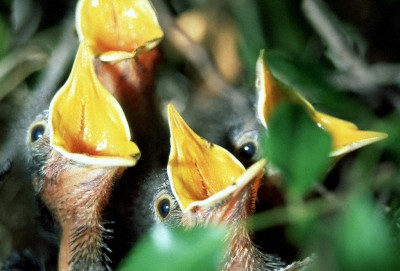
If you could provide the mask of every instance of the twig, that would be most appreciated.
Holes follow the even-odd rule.
[[[301,206],[292,204],[290,205],[276,208],[260,213],[256,214],[249,218],[249,224],[252,230],[256,231],[279,225],[287,224],[288,223],[295,224],[300,221],[332,212],[332,211],[339,210],[343,207],[343,201],[336,200],[334,201],[324,198],[320,198],[301,204]]]
[[[22,160],[20,156],[24,154],[26,135],[28,127],[38,113],[47,108],[48,108],[50,100],[56,89],[60,85],[61,81],[70,70],[70,64],[77,47],[74,29],[74,16],[70,15],[62,27],[62,35],[57,47],[52,52],[47,67],[40,76],[39,82],[21,106],[21,108],[14,108],[13,112],[9,112],[11,116],[15,119],[14,115],[18,116],[14,122],[9,124],[9,129],[4,130],[7,132],[4,142],[0,146],[0,163],[4,161],[17,159]]]
[[[371,65],[367,63],[364,59],[353,50],[353,47],[342,28],[340,28],[341,23],[337,17],[333,14],[322,0],[303,0],[302,6],[305,16],[331,52],[333,52],[334,57],[339,58],[333,61],[333,63],[339,71],[331,77],[334,84],[341,88],[350,90],[357,93],[370,94],[375,94],[382,85],[388,85],[393,84],[400,85],[400,65],[383,63]]]
[[[165,37],[190,63],[194,67],[201,77],[203,81],[207,83],[211,91],[218,93],[226,89],[231,88],[227,82],[221,76],[210,59],[209,55],[204,49],[204,48],[192,40],[189,35],[182,30],[175,22],[173,17],[163,2],[164,1],[156,0],[153,2],[158,14],[158,19],[165,32]]]
[[[49,60],[47,69],[44,70],[40,79],[40,83],[38,83],[33,92],[40,96],[44,93],[48,93],[51,95],[56,91],[65,75],[68,74],[71,68],[70,64],[74,54],[78,47],[78,43],[77,38],[75,32],[75,26],[74,13],[71,13],[67,18],[62,28],[62,36],[57,46],[52,53],[50,60]],[[48,106],[42,105],[41,109]],[[49,99],[45,102],[48,103]]]
[[[36,71],[44,68],[47,63],[49,56],[47,52],[43,49],[36,46],[28,46],[26,47],[20,48],[12,52],[5,57],[0,61],[0,100],[13,90],[31,74]]]

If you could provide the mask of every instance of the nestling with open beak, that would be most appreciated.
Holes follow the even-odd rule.
[[[143,230],[153,223],[164,223],[171,226],[182,226],[188,228],[212,224],[226,224],[229,230],[226,234],[227,251],[223,261],[220,270],[276,270],[284,265],[277,257],[263,253],[253,244],[249,230],[246,223],[246,218],[254,212],[256,196],[265,164],[265,160],[260,160],[247,169],[231,154],[225,149],[202,138],[192,131],[172,105],[168,106],[168,115],[171,137],[171,150],[167,169],[156,172],[143,181],[137,192],[142,196],[136,199],[134,211],[135,230]],[[140,223],[146,224],[141,228]],[[149,213],[154,213],[150,217]]]
[[[222,147],[211,143],[194,133],[177,112],[171,104],[168,108],[168,117],[171,135],[171,150],[168,163],[167,171],[173,193],[182,212],[182,225],[188,227],[216,223],[222,223],[228,225],[229,229],[227,236],[227,251],[220,270],[274,270],[283,264],[275,257],[261,253],[252,242],[250,234],[246,224],[245,219],[254,212],[257,192],[266,162],[262,160],[258,161],[247,169],[230,153]]]
[[[62,232],[59,254],[58,270],[107,270],[109,259],[106,254],[107,248],[102,240],[108,233],[102,222],[102,212],[108,201],[113,185],[118,179],[126,167],[135,165],[140,156],[140,152],[135,143],[130,140],[131,135],[123,112],[118,103],[106,89],[99,82],[95,74],[91,56],[86,43],[81,43],[70,75],[63,87],[56,93],[50,105],[49,111],[38,116],[35,122],[31,125],[28,136],[28,145],[31,155],[31,163],[33,175],[33,185],[40,198],[47,206],[61,226]]]

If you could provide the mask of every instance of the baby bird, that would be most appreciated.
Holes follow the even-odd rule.
[[[49,109],[38,116],[29,129],[28,138],[28,147],[30,154],[34,189],[40,198],[48,208],[60,225],[62,230],[58,261],[58,270],[108,270],[109,258],[106,254],[108,249],[104,242],[104,238],[109,234],[102,221],[103,211],[109,200],[110,194],[114,184],[128,166],[133,166],[140,157],[140,153],[135,143],[131,142],[129,130],[124,114],[116,101],[97,79],[89,52],[86,46],[83,42],[79,48],[71,74],[64,85],[53,98]]]
[[[49,129],[47,124],[48,118],[47,111],[38,116],[30,128],[30,149],[34,188],[42,200],[54,215],[57,221],[61,224],[62,234],[59,256],[59,270],[106,270],[102,267],[107,264],[108,259],[105,253],[106,249],[102,241],[107,232],[101,222],[101,212],[107,202],[113,181],[123,172],[120,168],[111,169],[81,164],[64,157],[53,149],[50,144]]]
[[[263,253],[253,244],[250,232],[246,223],[246,218],[254,212],[256,196],[261,178],[264,172],[265,160],[261,160],[255,163],[246,170],[242,164],[230,153],[224,149],[200,137],[192,131],[172,106],[169,106],[168,111],[171,139],[171,150],[167,170],[163,169],[155,171],[146,178],[138,183],[138,187],[135,193],[140,196],[134,198],[132,217],[134,221],[133,231],[139,235],[145,232],[151,224],[162,223],[172,227],[181,226],[188,228],[213,224],[225,224],[228,229],[226,236],[227,249],[220,270],[277,270],[284,265],[277,257]]]
[[[130,234],[134,236],[138,239],[146,233],[152,225],[161,223],[170,227],[183,227],[190,228],[196,226],[208,225],[208,221],[199,219],[196,225],[188,226],[183,217],[183,213],[171,188],[170,180],[168,178],[167,170],[161,169],[152,172],[145,178],[137,182],[137,189],[132,193],[134,194],[131,212],[131,219],[134,223],[131,227]],[[306,258],[302,261],[294,262],[287,266],[277,257],[272,255],[261,253],[252,243],[251,236],[243,222],[239,222],[237,218],[235,223],[229,227],[230,231],[227,234],[229,243],[234,236],[231,235],[235,228],[241,229],[237,232],[238,236],[243,235],[243,239],[238,238],[236,243],[237,245],[235,251],[229,250],[228,255],[226,256],[222,265],[223,270],[256,270],[305,271],[312,263],[313,257]],[[249,190],[253,183],[249,183],[238,198],[234,198],[229,202],[238,209],[241,209],[240,204],[245,203],[249,196]],[[234,269],[233,256],[237,255],[236,259],[248,265],[239,269]],[[209,213],[222,209],[224,204],[229,205],[221,200],[222,207],[219,209],[218,202],[209,206]],[[245,250],[247,245],[251,248],[250,251]],[[237,212],[236,217],[240,216]],[[245,263],[246,259],[249,262]],[[238,224],[241,224],[238,228]]]
[[[253,187],[256,183],[250,182],[228,196],[213,200],[206,206],[197,206],[196,215],[191,216],[187,213],[184,213],[180,207],[177,199],[173,192],[166,170],[160,170],[154,172],[138,183],[138,190],[134,193],[141,196],[134,198],[132,212],[132,219],[135,223],[132,226],[132,233],[141,236],[149,230],[150,226],[158,223],[162,223],[171,227],[181,227],[190,228],[198,226],[207,225],[211,223],[221,223],[228,224],[227,241],[229,246],[220,270],[277,270],[283,266],[278,257],[262,253],[252,242],[251,235],[246,227],[244,217],[251,214],[253,210],[251,204],[254,203],[254,196]],[[203,200],[205,205],[208,200]]]

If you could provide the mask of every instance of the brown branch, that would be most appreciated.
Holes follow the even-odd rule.
[[[382,63],[371,65],[361,56],[354,51],[352,45],[346,36],[346,34],[340,26],[341,22],[339,20],[322,0],[303,0],[302,6],[305,16],[309,21],[311,25],[326,45],[329,51],[333,53],[333,63],[339,71],[331,77],[333,83],[341,88],[350,90],[357,93],[370,94],[375,94],[381,86],[395,84],[400,86],[400,65],[396,64]]]

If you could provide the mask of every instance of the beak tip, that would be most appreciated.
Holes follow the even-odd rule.
[[[137,161],[141,158],[141,154],[139,151],[138,153],[132,154],[131,155],[132,158]]]

